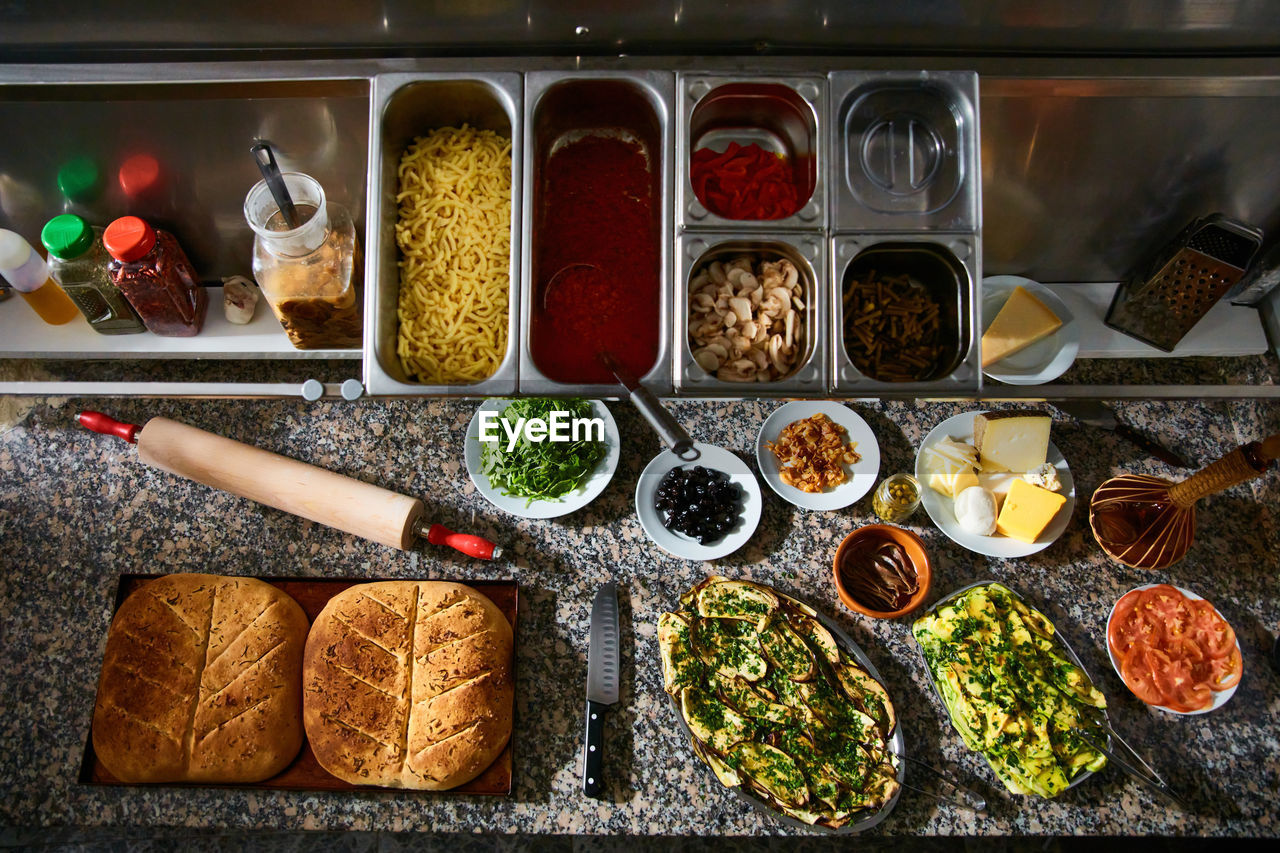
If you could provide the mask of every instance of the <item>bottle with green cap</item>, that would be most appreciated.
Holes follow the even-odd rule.
[[[49,276],[46,262],[21,235],[6,229],[0,229],[0,274],[24,299],[43,321],[52,325],[61,325],[69,322],[77,316],[76,307],[53,279]]]
[[[64,214],[52,218],[42,230],[41,239],[48,252],[49,272],[73,301],[96,331],[103,334],[128,334],[144,332],[146,328],[141,319],[120,290],[111,282],[107,267],[110,259],[102,241],[103,228],[90,226],[82,217],[72,214]]]

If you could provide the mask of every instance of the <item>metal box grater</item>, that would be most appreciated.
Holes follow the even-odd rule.
[[[1105,320],[1108,326],[1167,352],[1172,352],[1175,346],[1227,291],[1241,279],[1262,242],[1262,231],[1218,213],[1193,222],[1159,252],[1155,261],[1142,272],[1132,275],[1117,288]]]

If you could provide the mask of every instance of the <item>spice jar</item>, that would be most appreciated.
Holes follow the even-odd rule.
[[[899,473],[885,478],[878,486],[873,496],[873,508],[879,518],[889,523],[901,523],[911,516],[919,506],[921,499],[920,483],[911,474]]]
[[[49,272],[85,316],[93,329],[102,334],[128,334],[146,332],[145,326],[124,295],[111,281],[107,268],[110,258],[102,242],[103,228],[90,226],[81,216],[64,214],[50,219],[41,232],[41,239],[49,253],[48,260]]]
[[[200,333],[208,304],[207,292],[199,283],[194,269],[176,239],[166,231],[153,228],[139,217],[127,216],[115,220],[104,230],[103,243],[111,257],[108,266],[109,278],[124,294],[150,331],[163,336],[192,336]]]
[[[358,293],[360,251],[353,222],[345,207],[327,202],[322,186],[310,176],[300,173],[283,173],[284,182],[297,212],[297,226],[291,228],[264,180],[252,187],[244,203],[244,214],[255,235],[252,270],[260,288],[295,348],[308,349],[360,347],[362,337]]]

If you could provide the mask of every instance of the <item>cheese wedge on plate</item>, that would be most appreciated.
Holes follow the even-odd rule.
[[[1033,294],[1021,286],[1017,285],[981,338],[981,364],[984,369],[1001,360],[1049,336],[1063,325],[1062,320],[1047,306]]]
[[[1066,502],[1066,498],[1062,495],[1029,483],[1021,479],[1016,479],[1012,483],[996,522],[996,532],[1033,545]]]
[[[1010,410],[980,413],[974,417],[974,443],[982,469],[988,471],[1007,471],[1022,473],[1030,471],[1045,463],[1048,450],[1051,419],[1047,413],[1033,410]]]

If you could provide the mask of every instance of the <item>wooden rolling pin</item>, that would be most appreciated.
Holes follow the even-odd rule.
[[[195,481],[394,548],[409,551],[420,537],[435,545],[447,545],[469,556],[487,560],[500,558],[502,548],[482,537],[457,533],[439,524],[428,524],[423,517],[426,510],[422,501],[162,417],[152,418],[144,426],[122,423],[96,411],[83,411],[79,416],[80,423],[92,431],[116,436],[137,445],[139,458],[146,464]]]

